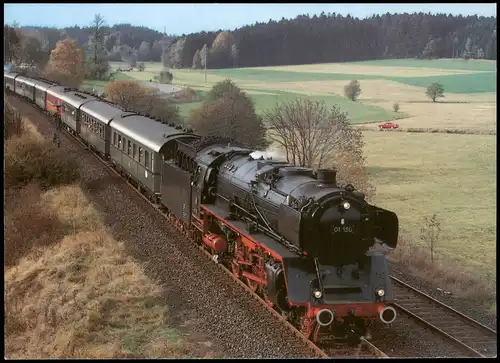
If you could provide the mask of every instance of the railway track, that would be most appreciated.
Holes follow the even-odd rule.
[[[240,286],[253,298],[257,301],[275,317],[274,322],[270,323],[272,328],[273,324],[283,324],[295,334],[299,340],[305,343],[312,351],[314,355],[318,358],[389,358],[386,354],[362,337],[360,342],[354,346],[348,342],[342,341],[331,343],[321,348],[308,339],[295,327],[286,320],[282,315],[272,308],[255,293],[245,284],[240,280],[236,278],[230,270],[213,260],[209,252],[201,245],[197,246],[203,254],[207,256],[217,267],[221,269]],[[185,230],[175,222],[175,218],[170,214],[161,206],[155,203],[147,196],[132,182],[125,176],[116,170],[111,163],[104,159],[79,137],[70,132],[65,128],[63,128],[67,136],[68,136],[94,155],[107,169],[122,179],[144,200],[161,215],[182,234],[195,243],[189,232]],[[23,98],[13,95],[25,104],[32,107],[49,120],[52,121],[48,115]],[[290,341],[290,345],[297,342]]]
[[[452,308],[446,305],[417,289],[396,278],[391,276],[395,297],[394,307],[405,315],[414,319],[443,336],[450,340],[466,352],[472,356],[479,357],[495,357],[497,354],[497,332]]]

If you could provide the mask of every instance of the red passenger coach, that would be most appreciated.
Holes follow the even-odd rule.
[[[64,91],[64,86],[55,86],[48,89],[47,88],[46,105],[46,110],[51,114],[57,114],[60,119],[62,116],[62,102],[61,98]]]

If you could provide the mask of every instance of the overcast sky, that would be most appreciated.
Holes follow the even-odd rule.
[[[15,21],[22,25],[53,26],[59,28],[76,25],[85,26],[91,22],[95,13],[100,13],[109,25],[113,25],[117,23],[129,23],[133,25],[144,26],[163,32],[165,28],[168,34],[181,35],[201,31],[220,30],[218,29],[230,30],[259,21],[266,22],[270,19],[293,18],[300,14],[316,14],[332,12],[363,18],[374,14],[414,12],[449,13],[456,15],[460,14],[465,15],[496,16],[496,4],[428,4],[273,4],[126,4],[94,4],[4,4],[4,23],[11,24]]]

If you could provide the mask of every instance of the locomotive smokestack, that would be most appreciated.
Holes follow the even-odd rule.
[[[333,169],[318,169],[317,172],[317,180],[320,184],[329,185],[336,185],[336,178],[337,170],[332,168]]]

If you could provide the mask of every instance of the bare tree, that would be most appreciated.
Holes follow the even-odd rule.
[[[265,111],[264,118],[268,127],[268,137],[283,149],[289,162],[297,165],[314,168],[329,167],[336,167],[339,172],[339,181],[353,182],[365,192],[368,198],[373,196],[375,190],[368,180],[368,176],[364,167],[362,132],[349,125],[347,115],[341,112],[338,107],[327,108],[324,102],[315,102],[305,99],[297,99],[292,102],[276,105],[274,109]]]
[[[89,52],[85,66],[86,76],[93,79],[103,79],[109,70],[109,65],[105,57],[105,48],[104,44],[105,36],[103,28],[105,23],[104,19],[100,14],[96,14],[91,25],[92,32],[89,36],[88,46]]]
[[[237,66],[238,57],[239,53],[239,51],[236,45],[237,44],[233,44],[231,48],[231,56],[233,60],[233,68]]]
[[[193,58],[192,68],[194,69],[198,69],[201,68],[202,64],[200,53],[200,50],[197,50],[194,55]]]
[[[434,253],[436,245],[438,241],[441,230],[441,224],[438,219],[437,214],[434,213],[431,218],[425,216],[421,229],[421,233],[420,238],[429,245],[431,256],[431,261],[434,262]]]

